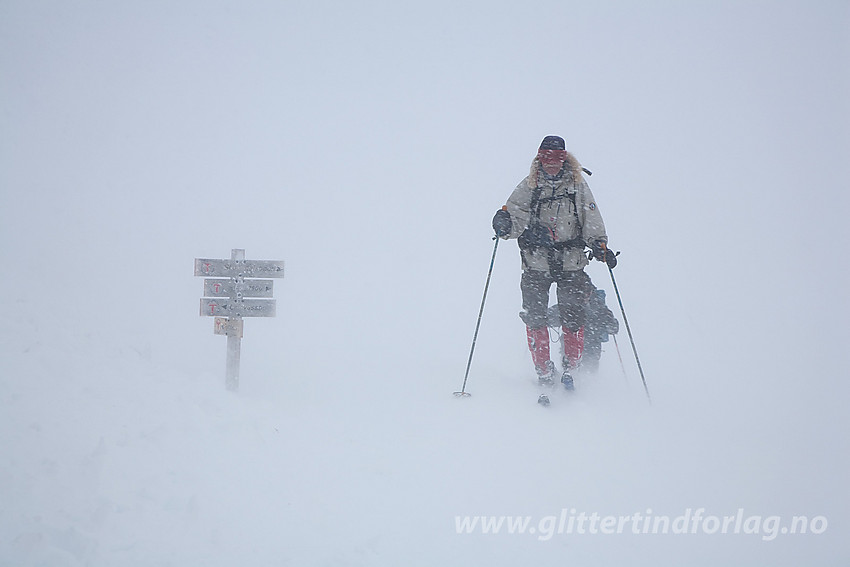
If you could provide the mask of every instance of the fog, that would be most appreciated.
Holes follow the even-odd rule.
[[[845,564],[848,560],[848,425],[846,261],[850,127],[850,6],[845,2],[540,2],[532,6],[486,2],[30,2],[0,1],[0,306],[5,316],[0,333],[0,565],[384,565]],[[598,376],[579,376],[575,396],[555,395],[551,408],[539,408],[520,310],[520,265],[515,240],[499,244],[465,398],[453,398],[462,381],[493,247],[491,217],[525,175],[542,137],[559,134],[584,167],[620,263],[614,271],[654,403],[648,405],[625,331],[617,336],[624,366],[608,343]],[[457,534],[455,516],[548,516],[570,508],[605,516],[704,508],[707,515],[824,516],[827,531],[764,539],[754,534],[556,535],[546,542],[527,534]],[[246,320],[239,393],[224,389],[225,341],[197,311],[203,280],[192,275],[193,258],[227,258],[238,247],[251,259],[285,260],[286,277],[274,283],[278,317]],[[586,269],[622,322],[607,269],[596,261]]]

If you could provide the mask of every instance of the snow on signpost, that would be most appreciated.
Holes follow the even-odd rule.
[[[284,274],[284,261],[246,260],[244,249],[232,249],[231,259],[195,259],[194,276],[209,276],[204,281],[204,296],[200,302],[200,315],[214,317],[214,334],[227,336],[226,385],[228,390],[234,391],[238,390],[241,343],[243,332],[243,317],[275,317],[276,300],[272,299],[273,293],[273,280],[259,278],[282,278]]]

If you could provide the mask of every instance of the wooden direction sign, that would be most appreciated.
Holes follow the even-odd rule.
[[[202,298],[200,301],[200,316],[207,316],[238,317],[274,317],[276,309],[276,300],[272,299],[251,299],[239,300],[228,298]]]
[[[214,334],[227,336],[227,352],[225,377],[227,389],[234,391],[238,389],[241,346],[244,324],[243,317],[275,317],[276,300],[272,299],[273,293],[273,280],[260,278],[282,278],[284,274],[284,261],[246,260],[244,249],[232,249],[230,259],[195,259],[194,276],[208,276],[204,281],[204,297],[200,301],[200,316],[214,317]]]
[[[253,278],[267,277],[274,278],[284,278],[284,261],[257,260],[215,259],[195,259],[194,276],[203,276]]]
[[[245,280],[238,282],[233,279],[204,279],[204,291],[203,295],[206,297],[227,297],[231,298],[248,297],[256,297],[269,298],[273,297],[273,280],[257,279]]]

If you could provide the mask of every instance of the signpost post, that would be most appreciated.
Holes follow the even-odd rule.
[[[200,303],[200,315],[214,317],[214,334],[227,336],[226,383],[227,390],[238,391],[241,350],[241,340],[243,336],[243,317],[275,317],[276,301],[273,297],[273,280],[256,278],[282,278],[284,274],[284,261],[246,260],[244,249],[233,249],[229,260],[223,259],[195,259],[194,276],[217,276],[204,280],[204,296]]]

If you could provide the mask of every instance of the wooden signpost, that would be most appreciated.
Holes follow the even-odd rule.
[[[241,342],[243,335],[243,317],[275,317],[276,300],[272,299],[273,293],[273,280],[260,278],[284,278],[284,261],[246,260],[244,249],[232,249],[231,259],[195,259],[194,276],[211,276],[204,280],[204,296],[200,302],[200,315],[214,317],[214,334],[227,336],[226,383],[227,390],[238,391]]]

